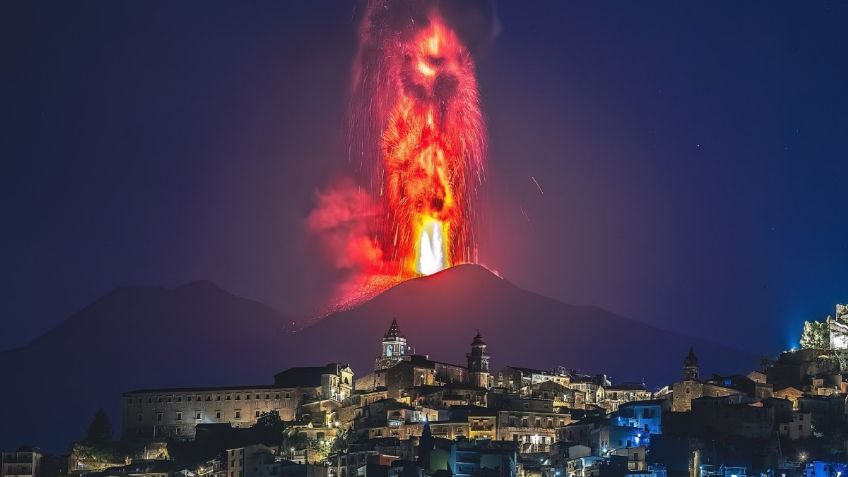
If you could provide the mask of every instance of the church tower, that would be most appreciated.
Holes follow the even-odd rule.
[[[695,355],[692,347],[691,346],[689,352],[685,358],[683,363],[684,367],[684,381],[698,381],[699,379],[698,361]]]
[[[469,376],[469,382],[471,385],[483,388],[489,388],[490,375],[489,364],[490,355],[486,353],[487,344],[483,340],[478,330],[471,345],[471,351],[467,356],[467,360]]]
[[[394,317],[390,327],[384,336],[381,347],[381,355],[376,358],[375,363],[375,371],[389,368],[405,358],[407,354],[407,345],[406,338],[400,334],[399,328],[396,320]]]

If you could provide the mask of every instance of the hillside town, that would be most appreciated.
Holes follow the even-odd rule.
[[[531,369],[515,365],[491,370],[490,350],[481,331],[469,339],[466,364],[458,365],[415,353],[394,318],[383,337],[375,337],[374,348],[380,347],[372,370],[361,376],[342,362],[288,369],[273,376],[267,384],[130,390],[121,396],[123,412],[120,435],[116,440],[106,414],[98,411],[85,437],[70,446],[68,455],[50,456],[30,446],[3,453],[0,477],[104,476],[131,477],[398,477],[402,476],[645,477],[742,477],[752,475],[778,477],[841,477],[848,468],[848,326],[848,305],[838,305],[834,318],[805,324],[800,349],[783,352],[776,360],[763,360],[762,368],[725,376],[703,376],[696,349],[674,359],[680,363],[680,380],[651,391],[639,382],[615,382],[605,375],[586,375],[563,366],[547,369]]]

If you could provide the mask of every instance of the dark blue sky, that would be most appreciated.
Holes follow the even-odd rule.
[[[848,8],[847,2],[557,2],[499,2],[500,35],[478,55],[478,75],[490,135],[489,182],[485,196],[484,262],[518,285],[572,303],[598,305],[637,319],[764,353],[776,353],[799,333],[802,319],[820,318],[848,296]],[[333,272],[321,262],[303,226],[317,189],[350,172],[345,150],[346,105],[356,41],[356,13],[350,1],[245,3],[185,2],[3,3],[0,9],[2,206],[3,210],[0,349],[22,345],[114,287],[131,284],[175,285],[203,277],[297,317],[320,305]]]

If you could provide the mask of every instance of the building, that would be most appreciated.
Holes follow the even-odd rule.
[[[692,408],[692,400],[702,397],[721,397],[741,394],[740,391],[712,382],[702,382],[699,378],[698,360],[692,347],[684,359],[683,366],[683,380],[672,385],[672,412],[689,412]]]
[[[487,441],[472,441],[460,440],[451,442],[450,455],[448,464],[451,475],[458,477],[469,477],[483,475],[488,475],[502,477],[511,477],[516,475],[516,467],[517,457],[515,445],[510,443]]]
[[[555,412],[553,408],[553,402],[549,400],[531,399],[524,399],[512,397],[495,402],[493,407],[497,410],[497,440],[511,441],[519,445],[518,450],[523,453],[548,452],[557,439],[557,429],[561,428],[570,422],[570,415]]]
[[[643,401],[634,401],[623,404],[619,407],[616,418],[616,425],[625,426],[642,430],[648,435],[656,435],[662,433],[661,425],[662,421],[663,409],[668,406],[668,400],[647,400]]]
[[[393,366],[405,358],[408,354],[407,339],[400,333],[397,321],[394,317],[389,329],[383,338],[381,348],[381,355],[375,359],[375,371],[386,369]]]
[[[21,448],[14,452],[5,452],[0,455],[0,477],[38,477],[42,475],[42,462],[43,456],[39,451],[29,448]]]
[[[487,344],[483,341],[478,329],[478,331],[471,345],[471,352],[467,355],[467,359],[469,378],[469,384],[482,388],[490,388],[492,383],[489,367],[489,356],[486,351]]]
[[[506,366],[498,372],[494,384],[498,387],[504,388],[511,392],[518,392],[528,386],[548,381],[552,381],[564,386],[568,387],[572,380],[568,372],[561,368],[556,371],[549,371],[512,366]]]
[[[124,393],[123,398],[123,437],[129,439],[157,439],[162,438],[193,439],[196,433],[194,428],[199,424],[227,423],[235,427],[251,427],[263,413],[276,411],[284,422],[294,420],[301,404],[312,401],[327,399],[343,400],[350,395],[352,389],[353,371],[346,365],[332,363],[322,367],[293,368],[277,374],[273,385],[190,388],[145,389]]]
[[[840,304],[836,304],[835,319],[828,318],[827,323],[829,334],[829,339],[830,349],[835,350],[848,350],[848,305]]]
[[[259,477],[263,467],[274,462],[275,458],[275,453],[273,449],[269,447],[259,444],[236,448],[226,450],[226,473],[227,477]]]

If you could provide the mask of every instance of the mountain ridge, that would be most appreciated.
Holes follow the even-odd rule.
[[[312,366],[334,361],[350,363],[359,377],[369,373],[380,350],[379,342],[395,315],[412,346],[438,360],[461,365],[478,328],[492,353],[493,372],[508,364],[547,370],[559,365],[592,373],[606,372],[623,381],[669,382],[679,376],[680,362],[689,346],[694,344],[706,367],[746,372],[745,361],[755,362],[753,356],[711,342],[670,332],[614,314],[595,305],[569,305],[537,293],[527,291],[478,265],[460,265],[431,276],[405,281],[350,310],[334,313],[297,331],[286,316],[263,303],[234,295],[208,280],[193,281],[177,287],[133,286],[115,288],[24,347],[0,352],[0,367],[14,371],[15,391],[4,394],[0,417],[10,431],[0,436],[0,447],[12,447],[27,442],[55,450],[81,435],[98,406],[105,408],[120,429],[120,395],[132,389],[204,386],[236,386],[270,381],[275,373],[293,366]]]

